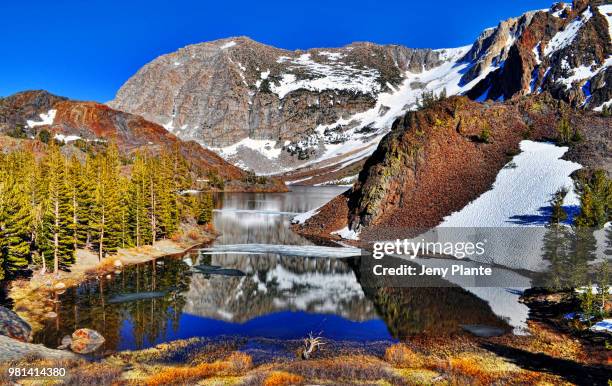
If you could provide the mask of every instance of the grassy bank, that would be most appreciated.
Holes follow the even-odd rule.
[[[509,336],[494,338],[476,338],[461,334],[450,337],[418,337],[402,343],[379,342],[375,343],[327,341],[310,360],[302,360],[298,354],[302,345],[301,341],[279,341],[243,338],[210,339],[195,338],[162,344],[150,349],[119,352],[97,363],[89,363],[79,359],[54,361],[32,358],[18,362],[6,363],[2,366],[62,366],[67,368],[67,377],[62,380],[67,384],[107,384],[144,385],[189,384],[212,385],[285,385],[319,384],[323,385],[348,384],[409,385],[417,384],[458,385],[468,384],[475,385],[501,384],[520,385],[557,385],[581,383],[605,384],[607,371],[604,364],[590,355],[580,344],[567,335],[556,333],[539,324],[531,324],[532,336]],[[273,347],[277,355],[273,358],[261,347]],[[36,380],[19,379],[22,384],[34,384]],[[5,376],[0,382],[13,380]]]

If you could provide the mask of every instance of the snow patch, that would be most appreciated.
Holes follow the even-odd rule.
[[[321,207],[318,207],[313,209],[295,216],[291,221],[292,224],[297,224],[301,225],[303,224],[309,219],[319,213]]]
[[[560,147],[553,144],[525,140],[520,143],[521,153],[512,159],[513,167],[504,168],[499,172],[491,190],[487,191],[460,211],[447,216],[441,225],[445,227],[504,227],[519,226],[512,218],[518,215],[523,216],[527,215],[538,216],[540,208],[549,206],[549,201],[554,193],[561,188],[568,188],[570,192],[566,198],[565,205],[579,205],[578,197],[573,190],[573,181],[570,176],[575,171],[581,168],[580,164],[560,159],[568,151],[568,147]]]
[[[277,142],[263,139],[262,140],[249,138],[247,137],[232,145],[225,147],[212,149],[219,152],[222,157],[226,158],[237,154],[240,147],[245,147],[260,153],[269,159],[276,159],[280,156],[282,149],[281,147],[276,147]]]
[[[610,38],[611,40],[612,38],[612,4],[605,4],[607,5],[602,5],[598,6],[598,9],[600,13],[606,17],[608,25],[608,30]]]
[[[224,50],[225,49],[230,48],[234,46],[236,46],[237,43],[235,41],[231,41],[226,43],[221,46],[220,45],[220,49]]]
[[[44,113],[38,114],[42,121],[37,121],[27,120],[26,123],[29,128],[32,128],[38,126],[49,125],[53,124],[53,122],[55,118],[57,110],[53,109],[50,109],[46,114]]]
[[[544,56],[550,56],[551,54],[568,46],[573,42],[579,30],[593,15],[589,6],[589,8],[585,11],[573,21],[566,26],[564,30],[557,32],[547,45],[544,51]]]
[[[299,89],[304,89],[319,92],[326,90],[342,90],[365,94],[375,94],[379,92],[381,87],[378,81],[380,74],[378,70],[374,69],[360,69],[340,62],[332,64],[317,62],[311,59],[311,54],[303,54],[298,57],[293,59],[282,56],[278,58],[277,62],[282,63],[291,63],[287,70],[299,73],[305,72],[309,75],[309,79],[298,79],[295,73],[287,73],[283,74],[278,84],[275,83],[270,85],[270,89],[282,99],[288,94]]]
[[[344,239],[349,240],[359,240],[359,233],[349,229],[348,225],[340,230],[330,233],[333,235],[337,235]]]
[[[521,153],[499,172],[491,190],[484,193],[459,211],[445,217],[441,225],[423,236],[438,237],[446,241],[479,242],[487,240],[485,254],[471,257],[481,262],[497,264],[516,269],[525,269],[533,271],[541,271],[547,267],[542,257],[542,240],[546,231],[545,225],[549,220],[550,199],[561,187],[569,190],[562,206],[569,207],[579,206],[579,199],[573,188],[573,182],[570,176],[574,171],[582,168],[580,164],[560,159],[569,148],[552,144],[525,140],[520,143]]]
[[[83,139],[79,136],[75,135],[66,135],[58,133],[56,135],[55,133],[54,139],[55,139],[61,142],[67,143],[81,139]]]

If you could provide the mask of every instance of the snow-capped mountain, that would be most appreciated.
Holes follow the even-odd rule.
[[[151,61],[129,79],[109,104],[115,108],[142,115],[184,139],[192,139],[216,151],[233,164],[265,174],[283,174],[288,181],[306,184],[322,183],[332,180],[349,181],[360,169],[397,117],[414,108],[424,92],[465,94],[478,101],[507,99],[515,95],[548,91],[555,97],[585,108],[599,109],[612,98],[610,29],[612,5],[599,5],[600,1],[575,1],[572,5],[556,4],[548,10],[534,11],[502,22],[496,27],[485,30],[471,46],[449,49],[412,49],[397,45],[382,46],[369,43],[354,43],[342,48],[289,51],[267,46],[242,37],[191,45]]]

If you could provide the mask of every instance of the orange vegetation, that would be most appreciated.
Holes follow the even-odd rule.
[[[294,374],[282,371],[274,371],[266,378],[263,384],[265,386],[287,386],[300,384],[305,380],[301,376]]]
[[[148,377],[143,384],[150,385],[187,384],[206,378],[219,375],[228,375],[241,373],[249,369],[252,365],[252,360],[250,356],[246,354],[237,352],[232,354],[225,360],[212,363],[203,363],[193,366],[177,366],[165,368],[159,372]]]
[[[417,368],[423,366],[424,362],[421,356],[413,351],[409,347],[404,344],[399,343],[391,346],[386,349],[384,359],[395,367],[400,368]]]

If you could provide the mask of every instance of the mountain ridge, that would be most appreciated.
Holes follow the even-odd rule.
[[[497,26],[484,30],[470,46],[454,49],[414,49],[395,44],[382,45],[366,42],[356,42],[338,48],[315,48],[291,51],[259,43],[248,37],[233,37],[190,45],[149,62],[124,84],[109,105],[119,109],[140,114],[162,125],[181,138],[194,140],[215,151],[231,163],[261,174],[275,174],[297,184],[315,184],[351,176],[374,150],[378,142],[390,128],[393,120],[416,106],[418,99],[428,92],[466,95],[477,101],[509,99],[513,96],[547,91],[577,107],[599,109],[612,98],[612,82],[606,81],[611,74],[609,57],[612,53],[608,31],[612,18],[612,7],[597,1],[576,1],[572,5],[557,3],[548,10],[532,11],[500,22]],[[563,43],[543,55],[548,41]]]
[[[157,124],[147,121],[141,116],[115,110],[101,103],[88,101],[77,101],[54,95],[42,89],[22,92],[0,99],[0,134],[23,141],[43,142],[42,137],[47,137],[44,141],[55,140],[65,145],[74,145],[75,151],[111,141],[115,142],[124,156],[143,150],[157,153],[163,150],[168,151],[179,150],[201,176],[213,173],[230,182],[227,189],[242,190],[255,189],[281,191],[285,189],[277,180],[270,180],[269,186],[252,187],[241,182],[248,176],[244,171],[228,163],[216,154],[193,141],[183,141]]]

